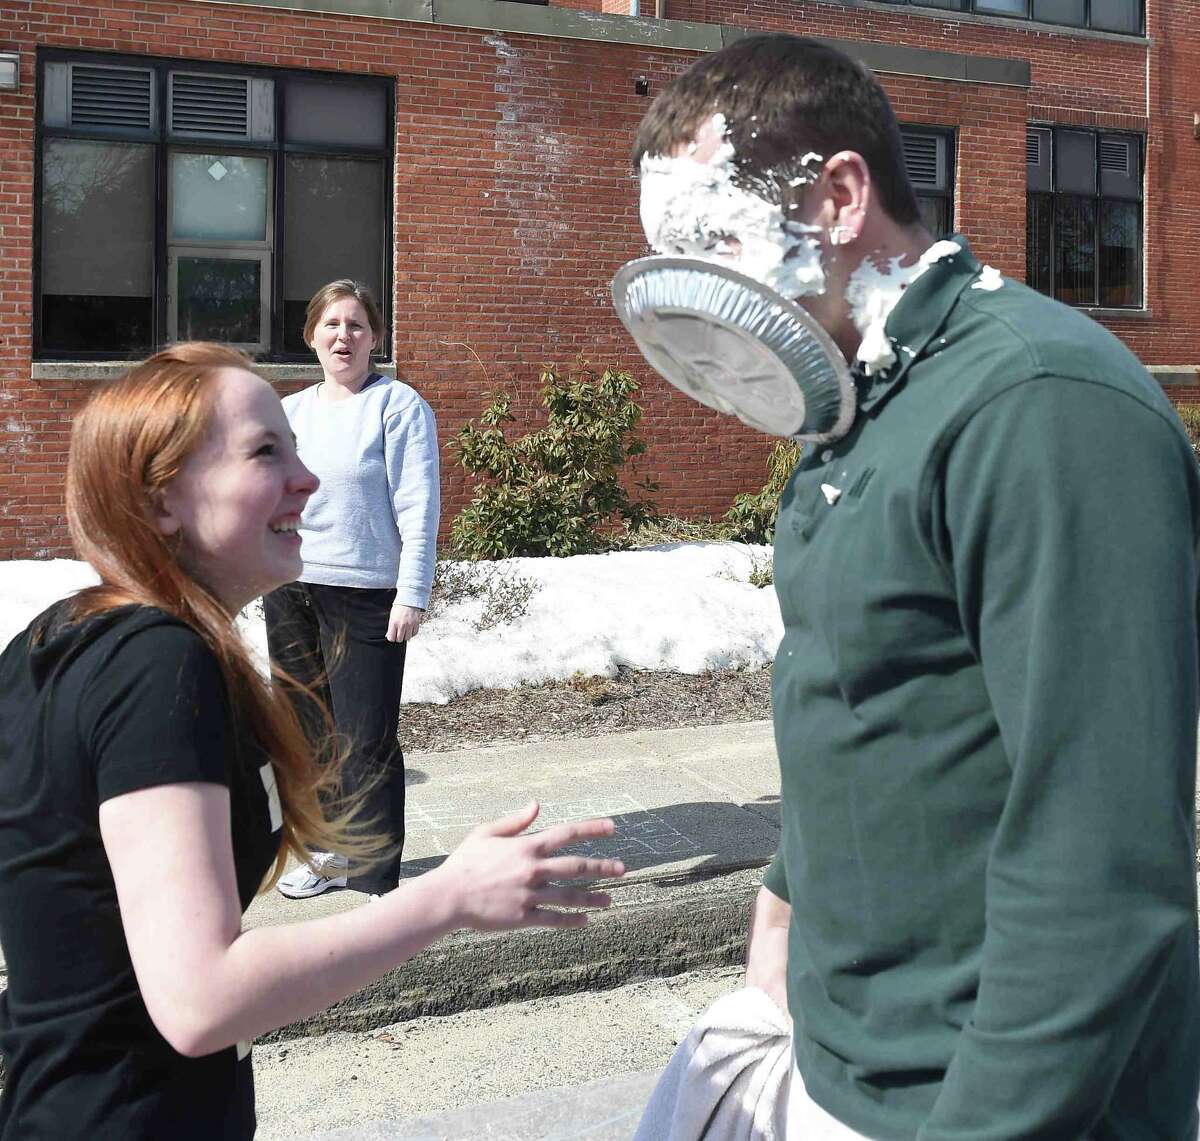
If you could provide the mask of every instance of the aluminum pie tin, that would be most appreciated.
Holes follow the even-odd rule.
[[[611,287],[615,309],[649,364],[673,386],[705,405],[736,416],[759,431],[820,443],[842,437],[855,419],[856,391],[844,357],[824,329],[800,307],[758,282],[727,267],[697,258],[653,256],[628,262],[616,273]],[[734,401],[721,394],[737,395]]]

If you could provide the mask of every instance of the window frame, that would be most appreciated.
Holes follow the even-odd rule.
[[[256,262],[260,267],[260,301],[259,320],[260,340],[256,342],[223,341],[229,346],[256,357],[263,353],[262,340],[264,334],[269,339],[271,332],[270,299],[272,291],[272,252],[260,246],[235,247],[230,244],[189,244],[171,243],[168,255],[167,284],[168,297],[178,297],[178,262],[180,257],[202,257],[210,260]],[[167,304],[167,343],[178,342],[178,306]]]
[[[1091,303],[1081,305],[1066,301],[1061,302],[1082,311],[1098,310],[1136,313],[1146,311],[1146,245],[1145,222],[1146,187],[1146,136],[1144,132],[1117,130],[1031,120],[1026,125],[1027,134],[1035,130],[1049,132],[1051,149],[1048,161],[1051,185],[1049,189],[1030,188],[1027,172],[1026,187],[1026,225],[1028,229],[1030,200],[1036,197],[1047,201],[1050,208],[1049,219],[1050,278],[1047,296],[1057,299],[1057,201],[1060,197],[1086,200],[1095,203],[1093,289]],[[1132,305],[1117,305],[1105,302],[1102,297],[1101,233],[1103,206],[1106,202],[1131,203],[1137,206],[1138,256],[1136,286],[1137,302]],[[1087,194],[1057,189],[1056,169],[1058,150],[1057,135],[1060,131],[1090,134],[1094,140],[1094,192]],[[1138,167],[1138,198],[1104,193],[1101,142],[1107,138],[1128,139],[1133,143]],[[1033,289],[1039,288],[1032,281],[1027,232],[1026,282]]]
[[[933,189],[913,183],[910,176],[915,198],[938,198],[947,202],[947,235],[956,232],[956,192],[958,175],[957,164],[957,150],[958,128],[902,121],[899,125],[902,138],[906,134],[936,136],[944,141],[944,159],[946,174],[946,189]]]
[[[1011,13],[989,10],[979,6],[987,0],[953,0],[953,6],[932,3],[927,0],[877,0],[890,5],[920,8],[933,12],[953,14],[964,13],[1008,21],[1042,24],[1059,28],[1102,33],[1108,35],[1146,37],[1146,0],[1139,0],[1140,8],[1139,23],[1136,31],[1124,31],[1092,26],[1092,0],[1083,0],[1085,8],[1085,23],[1075,24],[1033,16],[1033,0],[1021,0],[1025,8],[1025,14]]]
[[[152,289],[152,343],[145,352],[154,352],[170,343],[174,322],[169,300],[172,250],[208,248],[219,256],[236,244],[250,257],[266,252],[267,302],[263,320],[268,339],[265,349],[240,347],[263,363],[311,363],[312,353],[285,350],[282,266],[285,247],[286,159],[292,155],[377,160],[381,182],[380,302],[386,331],[392,330],[394,237],[395,80],[391,77],[313,69],[266,67],[254,64],[114,52],[96,52],[59,48],[39,48],[36,57],[33,203],[32,314],[32,356],[34,361],[124,361],[144,355],[141,349],[117,350],[56,349],[43,347],[42,313],[43,169],[45,140],[56,138],[145,145],[153,148],[154,194]],[[172,242],[169,233],[170,153],[175,152],[217,152],[269,158],[267,201],[269,244],[265,252],[260,244],[188,241]],[[44,123],[47,63],[82,64],[86,66],[150,69],[154,75],[152,127],[148,131],[52,126]],[[172,135],[169,117],[169,75],[174,71],[274,80],[274,138],[268,142]],[[285,136],[286,89],[289,78],[375,88],[384,94],[383,146],[289,143]],[[388,359],[390,342],[387,337],[373,358]]]

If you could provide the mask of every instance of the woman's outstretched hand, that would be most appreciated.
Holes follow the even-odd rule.
[[[559,824],[530,835],[521,835],[534,821],[541,808],[535,800],[517,812],[475,828],[431,876],[441,879],[450,895],[454,926],[486,931],[535,926],[563,927],[582,926],[588,921],[584,912],[557,908],[602,908],[611,905],[609,894],[580,888],[554,885],[551,881],[621,877],[626,869],[620,860],[556,854],[561,848],[578,842],[612,835],[615,826],[611,819],[595,819]]]

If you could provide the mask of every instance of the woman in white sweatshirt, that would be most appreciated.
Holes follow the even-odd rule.
[[[408,385],[373,372],[370,358],[385,333],[379,307],[369,289],[351,280],[337,280],[318,290],[307,306],[304,336],[322,366],[324,380],[284,399],[283,404],[303,461],[321,480],[300,518],[303,568],[298,580],[266,595],[264,605],[271,660],[321,694],[348,755],[343,770],[343,793],[360,798],[363,816],[393,842],[393,856],[358,875],[339,853],[313,852],[309,861],[279,880],[279,891],[292,898],[306,898],[343,885],[374,896],[397,887],[404,834],[404,770],[397,734],[406,644],[418,632],[432,584],[440,503],[436,423],[429,405]],[[300,709],[301,718],[315,736],[321,723],[313,709]]]

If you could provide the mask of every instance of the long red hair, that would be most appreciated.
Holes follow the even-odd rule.
[[[69,529],[78,552],[98,573],[102,583],[82,591],[71,601],[76,620],[132,603],[155,607],[182,620],[201,636],[217,657],[237,723],[247,728],[261,751],[273,764],[282,807],[283,824],[281,850],[264,889],[284,871],[289,851],[304,861],[309,848],[343,853],[367,861],[381,850],[379,841],[354,820],[353,805],[339,804],[340,750],[323,749],[320,764],[282,687],[305,688],[274,666],[275,685],[260,675],[228,612],[208,589],[187,574],[179,562],[176,536],[164,536],[154,522],[154,507],[207,431],[213,408],[213,380],[219,369],[234,368],[254,372],[253,363],[240,352],[214,343],[182,343],[156,354],[98,392],[75,420],[70,445],[66,495]],[[305,699],[320,703],[310,690]]]

